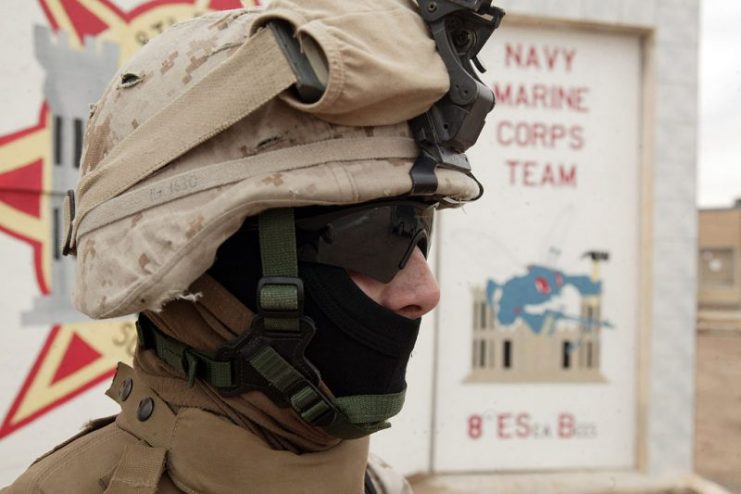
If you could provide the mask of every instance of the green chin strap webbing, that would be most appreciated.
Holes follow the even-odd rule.
[[[302,280],[298,276],[294,218],[292,209],[274,209],[261,214],[259,218],[259,237],[263,270],[263,276],[258,283],[257,312],[249,329],[234,341],[224,345],[213,355],[200,352],[165,335],[146,319],[141,318],[137,328],[141,348],[154,350],[159,357],[173,367],[180,369],[187,375],[191,384],[198,378],[208,383],[224,395],[240,394],[252,390],[261,390],[279,406],[292,408],[308,423],[321,427],[335,437],[346,439],[358,438],[389,427],[388,419],[398,413],[403,405],[405,392],[380,395],[360,395],[335,398],[324,393],[319,389],[320,374],[305,356],[305,350],[316,330],[313,321],[303,314],[304,293]]]

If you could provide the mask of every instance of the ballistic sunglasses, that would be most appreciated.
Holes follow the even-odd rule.
[[[403,201],[399,200],[367,204],[355,207],[330,208],[322,207],[300,208],[296,210],[296,230],[299,261],[320,263],[339,267],[366,275],[384,283],[390,282],[398,272],[405,267],[415,248],[419,247],[427,258],[432,231],[434,212],[437,205],[426,202],[410,200]]]

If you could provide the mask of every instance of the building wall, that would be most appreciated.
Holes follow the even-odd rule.
[[[699,215],[699,257],[698,261],[699,277],[698,299],[700,309],[729,309],[736,310],[741,309],[741,202],[733,208],[700,210]]]

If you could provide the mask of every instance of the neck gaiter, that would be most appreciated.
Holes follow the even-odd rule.
[[[318,264],[300,263],[299,270],[305,285],[305,314],[315,322],[317,331],[306,351],[306,358],[320,371],[323,387],[336,396],[395,393],[404,389],[406,367],[419,330],[420,320],[407,319],[377,304],[362,292],[343,269]],[[257,234],[243,227],[219,248],[215,262],[209,272],[193,284],[190,292],[201,294],[196,301],[179,300],[169,303],[158,313],[149,312],[144,314],[165,333],[198,350],[212,352],[248,329],[256,303],[258,281],[262,275]],[[224,415],[257,435],[273,448],[300,453],[327,450],[340,441],[318,428],[306,424],[292,410],[279,408],[262,393],[254,391],[226,398],[201,381],[190,389],[184,379],[151,352],[137,352],[135,366],[152,388],[174,407],[195,406]]]
[[[299,263],[299,272],[305,286],[305,302],[304,313],[315,322],[317,331],[306,351],[307,358],[321,373],[322,380],[335,396],[396,393],[404,389],[406,367],[417,337],[421,319],[411,320],[381,306],[366,296],[344,269],[320,264]],[[220,246],[216,261],[208,273],[251,310],[256,308],[256,285],[262,273],[259,251],[259,241],[256,233],[244,227]]]

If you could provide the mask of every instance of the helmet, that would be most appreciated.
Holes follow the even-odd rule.
[[[203,375],[223,394],[238,394],[258,388],[280,407],[290,407],[311,425],[320,425],[336,437],[360,437],[386,426],[385,419],[399,411],[403,397],[403,373],[415,338],[406,337],[389,368],[395,391],[329,396],[317,370],[304,353],[317,331],[314,322],[303,314],[303,284],[297,273],[296,230],[317,239],[306,255],[315,261],[363,264],[342,252],[363,249],[362,242],[320,242],[324,226],[351,233],[357,213],[366,224],[388,226],[388,217],[415,245],[430,233],[429,211],[419,197],[455,205],[478,198],[483,192],[462,152],[475,139],[493,102],[492,92],[461,70],[450,69],[475,56],[503,13],[488,10],[490,1],[429,3],[424,10],[433,17],[424,20],[411,0],[379,0],[372,2],[274,0],[266,11],[238,10],[207,15],[175,26],[146,45],[117,75],[95,107],[87,129],[78,189],[68,196],[66,250],[77,255],[74,306],[94,319],[157,310],[176,298],[188,298],[188,290],[213,264],[218,249],[256,216],[263,275],[257,287],[257,313],[247,331],[209,356],[161,335],[146,317],[140,318],[140,345],[161,350],[163,360],[187,373],[191,382]],[[325,214],[293,217],[293,207],[345,206]],[[311,278],[317,300],[323,295],[322,282],[336,287],[343,282],[320,274]],[[469,7],[486,11],[469,33],[461,12]],[[345,207],[393,198],[369,212]],[[444,15],[454,15],[454,35],[438,37],[446,28]],[[402,265],[409,254],[407,244],[394,247]],[[426,22],[442,25],[433,42]],[[334,341],[325,331],[321,345],[331,349]],[[437,50],[441,42],[458,45],[457,50]],[[381,268],[376,275],[387,280],[394,272]]]
[[[73,304],[92,318],[106,318],[159,308],[183,293],[212,264],[217,248],[248,218],[269,208],[351,204],[407,195],[411,190],[410,169],[419,152],[406,121],[422,113],[448,91],[448,73],[413,2],[392,0],[374,2],[314,1],[305,9],[286,1],[275,0],[268,11],[241,10],[213,13],[176,25],[143,47],[118,73],[95,106],[87,128],[79,188],[69,204],[67,250],[76,250],[77,264]],[[261,27],[275,17],[292,22],[300,39],[315,42],[325,55],[329,73],[322,99],[306,105],[283,86],[290,86],[275,75],[276,60],[285,63],[283,52],[266,41],[270,33]],[[481,187],[469,173],[439,168],[436,195],[459,203],[479,197]],[[248,109],[235,110],[233,101],[256,100]]]

